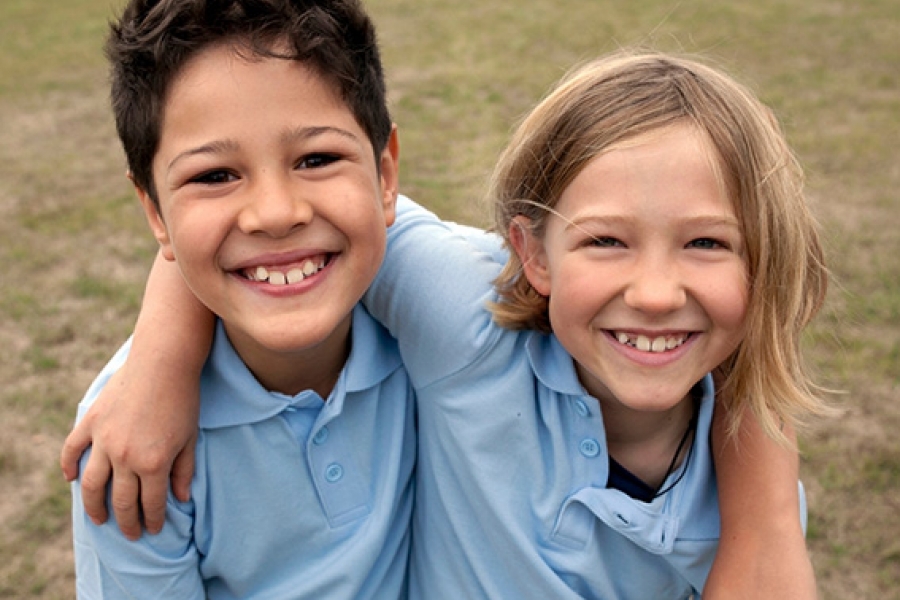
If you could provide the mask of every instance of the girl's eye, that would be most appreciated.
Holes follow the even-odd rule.
[[[607,236],[598,236],[596,237],[592,237],[587,240],[587,245],[594,247],[605,248],[620,247],[624,247],[624,243],[615,238]]]
[[[718,240],[711,238],[699,238],[689,242],[687,246],[690,248],[694,248],[708,250],[727,248],[727,244]]]
[[[331,164],[339,160],[337,155],[322,153],[308,155],[302,158],[297,165],[297,168],[304,169],[313,169],[322,168]]]
[[[224,170],[211,170],[203,173],[190,179],[188,183],[194,183],[210,185],[222,184],[237,180],[237,178],[234,174]]]

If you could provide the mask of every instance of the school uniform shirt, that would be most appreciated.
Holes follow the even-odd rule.
[[[414,400],[394,340],[359,306],[352,313],[352,353],[326,403],[311,390],[292,397],[263,389],[234,351],[220,322],[201,380],[200,427],[196,450],[196,468],[189,502],[179,503],[170,492],[164,527],[159,535],[144,535],[135,543],[124,538],[114,520],[97,527],[85,516],[79,482],[73,484],[74,542],[78,598],[128,598],[191,599],[404,598],[406,594],[415,459]],[[130,341],[119,351],[90,388],[79,408],[79,419],[127,356]]]
[[[493,323],[485,303],[496,298],[491,285],[500,268],[490,242],[467,239],[470,233],[437,221],[432,214],[401,197],[397,221],[390,229],[386,261],[363,303],[396,337],[418,399],[419,449],[411,563],[411,597],[425,600],[450,599],[684,599],[702,590],[718,545],[719,517],[709,435],[713,403],[712,378],[703,379],[697,427],[690,456],[662,485],[672,489],[647,503],[607,487],[610,464],[600,406],[580,385],[570,356],[553,335],[505,330]]]

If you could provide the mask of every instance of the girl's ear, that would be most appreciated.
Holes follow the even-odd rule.
[[[166,260],[170,261],[174,261],[175,257],[170,238],[165,223],[162,218],[157,205],[152,199],[146,190],[135,184],[134,187],[141,204],[149,226],[161,249],[161,253]],[[128,172],[128,178],[134,183],[132,176]]]
[[[511,221],[508,234],[510,242],[522,265],[525,276],[535,291],[547,298],[550,294],[550,272],[547,262],[547,256],[543,241],[540,237],[534,234],[532,220],[519,214]]]

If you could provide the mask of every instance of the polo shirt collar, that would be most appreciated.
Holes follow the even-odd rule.
[[[581,396],[587,394],[578,378],[571,355],[567,352],[553,334],[545,334],[534,331],[526,333],[528,337],[525,343],[526,352],[533,371],[544,386],[560,394]]]
[[[221,321],[217,321],[213,345],[200,379],[201,399],[199,424],[201,428],[209,429],[256,423],[272,417],[292,406],[301,407],[323,402],[316,392],[306,390],[294,396],[266,390],[255,378],[233,348]],[[353,309],[351,332],[351,353],[327,402],[333,412],[340,413],[346,394],[375,387],[402,366],[397,344],[360,304]]]

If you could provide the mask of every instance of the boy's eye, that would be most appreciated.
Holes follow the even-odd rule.
[[[311,154],[304,157],[297,163],[297,168],[304,169],[313,169],[325,167],[339,160],[338,156],[332,154],[320,153],[315,154]]]
[[[234,174],[224,170],[211,170],[203,173],[190,179],[189,182],[209,185],[222,184],[237,180],[237,178]]]

